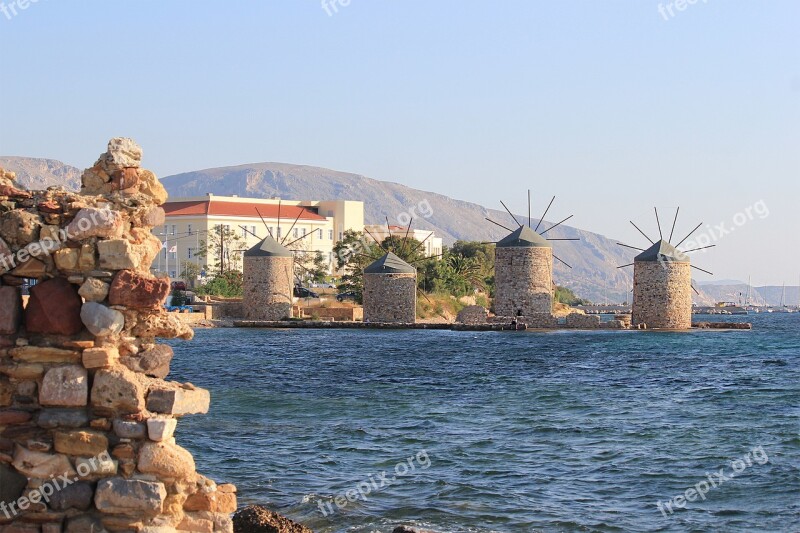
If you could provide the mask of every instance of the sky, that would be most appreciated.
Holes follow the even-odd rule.
[[[694,237],[717,247],[695,253],[693,263],[715,273],[715,279],[752,279],[753,284],[797,284],[800,277],[800,241],[796,232],[800,179],[800,2],[610,0],[606,1],[320,0],[219,1],[189,0],[0,0],[0,155],[47,157],[83,168],[92,164],[111,136],[131,136],[144,147],[144,165],[162,176],[206,168],[266,161],[312,165],[361,174],[498,208],[502,199],[517,213],[527,212],[526,189],[532,189],[534,213],[543,211],[553,194],[558,197],[548,217],[556,221],[574,212],[570,224],[642,247],[648,243],[630,223],[631,219],[652,238],[659,236],[653,208],[658,207],[663,226],[671,226],[676,207],[681,206],[673,243],[703,222]]]

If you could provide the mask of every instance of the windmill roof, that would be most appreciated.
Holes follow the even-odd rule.
[[[665,261],[686,263],[690,262],[690,258],[674,246],[664,240],[660,240],[634,258],[635,262],[648,262]]]
[[[292,253],[286,248],[279,243],[271,236],[267,236],[267,237],[244,253],[244,257],[292,257]]]
[[[388,252],[379,259],[369,265],[364,269],[364,273],[369,274],[381,274],[404,273],[416,273],[416,269],[404,261],[392,252]]]
[[[524,225],[523,225],[501,240],[497,242],[497,247],[552,247],[552,245],[542,236],[529,227]]]

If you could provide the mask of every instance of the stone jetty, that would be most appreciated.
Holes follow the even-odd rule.
[[[0,533],[118,532],[233,532],[231,515],[236,509],[236,488],[231,485],[219,485],[196,472],[193,456],[176,443],[175,432],[180,417],[209,411],[210,393],[193,385],[166,381],[173,351],[156,339],[191,339],[194,331],[162,307],[170,287],[168,279],[153,278],[148,269],[162,246],[150,229],[164,223],[165,190],[153,173],[140,167],[143,150],[130,139],[114,138],[94,165],[83,173],[80,195],[56,187],[43,191],[25,191],[15,186],[13,174],[0,169]],[[21,287],[31,285],[25,305]]]

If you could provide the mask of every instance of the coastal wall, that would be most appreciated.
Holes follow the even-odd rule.
[[[269,321],[280,320],[291,316],[292,311],[293,269],[293,258],[276,256],[257,257],[245,256],[243,262],[243,314],[247,320],[264,320]]]
[[[14,187],[13,174],[0,171],[0,532],[122,532],[167,533],[177,531],[233,532],[230,515],[236,508],[236,487],[217,484],[196,472],[193,456],[175,442],[174,432],[181,416],[208,412],[210,393],[193,385],[165,381],[173,354],[170,346],[156,342],[160,338],[192,339],[193,331],[162,305],[170,289],[169,279],[152,277],[148,269],[162,246],[150,229],[164,223],[166,192],[152,172],[140,168],[141,150],[130,138],[110,140],[107,151],[83,174],[81,195],[55,188],[31,193]],[[34,282],[27,303],[23,305],[21,286]]]
[[[660,261],[637,261],[634,265],[634,286],[631,323],[634,327],[644,323],[650,329],[690,329],[692,324],[692,304],[691,267],[689,262]]]
[[[365,322],[394,323],[414,323],[416,319],[416,302],[417,282],[416,273],[390,273],[382,274],[364,273],[363,309]]]
[[[553,262],[552,249],[548,247],[498,247],[496,251],[495,268],[495,288],[494,311],[497,316],[510,317],[515,316],[520,309],[525,317],[533,315],[551,314],[553,305],[553,284],[552,280]]]

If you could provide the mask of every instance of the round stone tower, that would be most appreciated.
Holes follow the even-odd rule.
[[[495,292],[494,307],[496,316],[532,316],[552,313],[553,301],[553,256],[551,243],[528,226],[522,226],[497,243],[495,263]]]
[[[245,318],[249,320],[262,320],[269,321],[280,320],[291,316],[293,279],[293,254],[269,235],[260,243],[245,252],[243,256],[243,306]]]
[[[661,240],[634,258],[634,283],[632,317],[632,325],[645,324],[648,329],[690,329],[692,321],[692,302],[691,269],[689,257],[664,240]]]
[[[417,270],[393,253],[389,252],[365,268],[364,275],[363,308],[365,322],[394,323],[414,323],[416,318]]]

